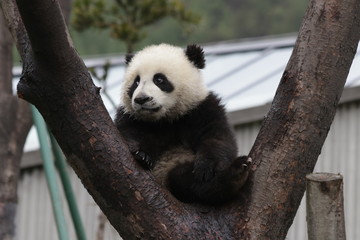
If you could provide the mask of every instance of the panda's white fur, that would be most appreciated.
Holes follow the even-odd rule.
[[[129,64],[124,77],[124,82],[122,86],[121,93],[122,101],[125,111],[132,114],[135,118],[156,121],[162,118],[175,119],[181,116],[197,105],[210,94],[203,81],[201,71],[192,64],[186,56],[182,48],[166,44],[160,44],[147,47],[134,56]],[[162,73],[168,77],[174,86],[174,90],[170,93],[166,93],[153,84],[153,79],[154,73]],[[153,97],[153,100],[141,107],[133,101],[139,94],[145,94]],[[131,99],[126,92],[133,83],[136,76],[140,76],[141,80]],[[161,109],[155,112],[147,111],[143,111],[145,106],[149,110],[159,108]]]

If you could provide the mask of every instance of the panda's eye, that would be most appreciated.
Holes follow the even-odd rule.
[[[158,73],[153,76],[153,80],[154,84],[158,87],[163,91],[169,93],[173,91],[174,90],[174,86],[172,84],[165,75],[161,73]]]
[[[157,85],[163,84],[166,80],[166,79],[165,75],[158,73],[159,74],[155,74],[153,78],[153,82]]]
[[[134,85],[138,86],[140,82],[140,77],[138,76],[137,75],[134,81]]]
[[[138,74],[134,80],[134,81],[127,91],[129,97],[132,98],[134,92],[138,86],[140,82],[140,77]]]

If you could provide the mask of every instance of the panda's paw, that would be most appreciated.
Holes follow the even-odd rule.
[[[148,155],[144,152],[140,150],[138,150],[134,152],[134,156],[135,158],[141,165],[143,167],[146,169],[152,169],[153,166],[153,162],[149,155]]]
[[[194,179],[199,182],[207,182],[211,180],[215,175],[215,166],[211,166],[213,165],[206,163],[208,164],[195,164],[193,172]]]

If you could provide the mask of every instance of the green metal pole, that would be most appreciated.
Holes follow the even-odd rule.
[[[70,212],[74,226],[77,237],[78,240],[86,240],[86,235],[84,229],[79,212],[71,184],[67,170],[67,164],[65,160],[64,156],[56,140],[52,134],[50,132],[50,137],[53,151],[55,158],[55,163],[57,168],[59,172],[63,187],[67,201],[69,206]]]
[[[54,216],[57,227],[58,232],[59,240],[69,240],[69,236],[64,214],[62,210],[63,210],[60,193],[56,181],[56,173],[55,169],[53,156],[51,150],[47,133],[47,129],[44,121],[41,115],[35,107],[31,105],[32,114],[35,126],[36,127],[40,144],[41,155],[43,162],[46,177],[53,208]]]

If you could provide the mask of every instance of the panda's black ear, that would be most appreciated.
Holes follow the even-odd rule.
[[[129,65],[129,64],[134,56],[134,54],[126,54],[125,59],[125,64],[128,65]]]
[[[199,69],[203,69],[205,66],[205,60],[203,48],[199,46],[194,44],[192,45],[188,45],[185,51],[185,53],[190,62],[192,62],[196,68],[197,67]]]

